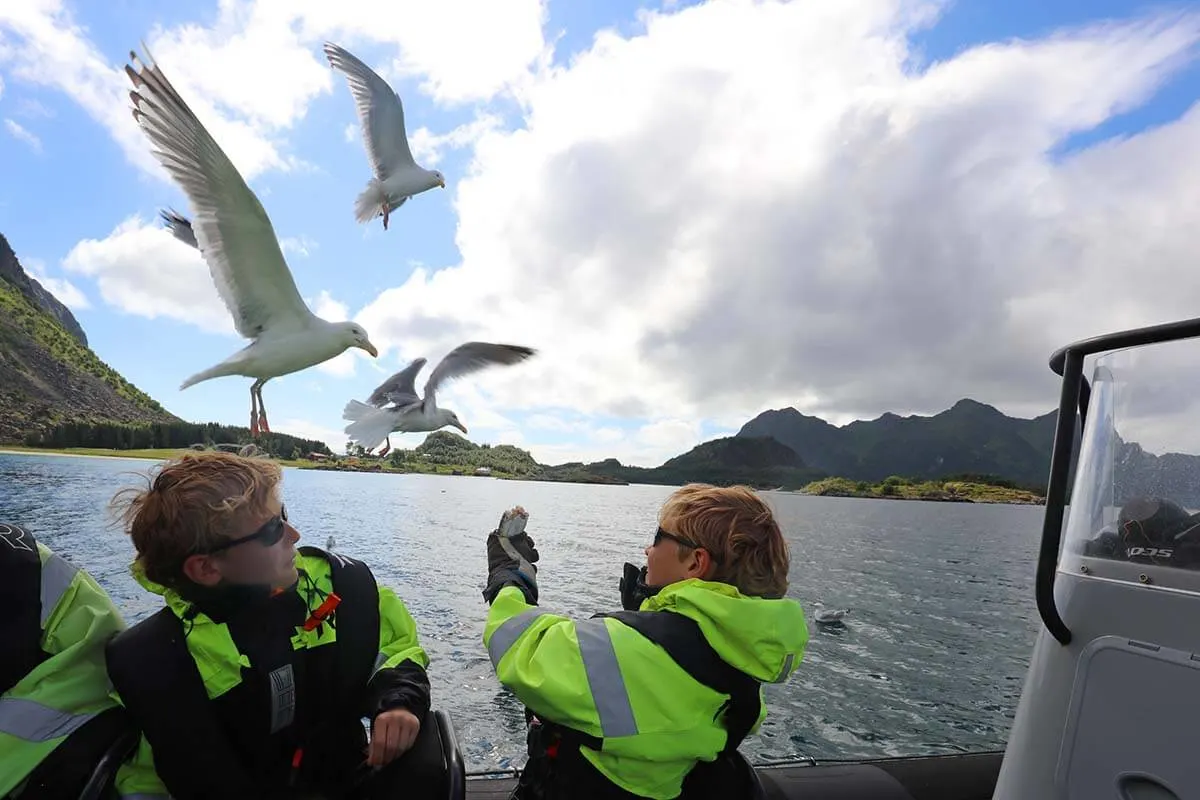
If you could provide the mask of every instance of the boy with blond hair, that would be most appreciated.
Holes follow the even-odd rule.
[[[147,486],[125,489],[114,499],[138,554],[132,570],[140,585],[164,598],[165,608],[116,637],[107,649],[108,671],[122,702],[145,733],[137,759],[122,769],[117,781],[120,794],[185,798],[357,797],[438,797],[444,795],[441,772],[421,773],[441,764],[441,753],[423,754],[441,746],[431,718],[427,659],[409,611],[390,589],[378,586],[365,563],[313,547],[295,547],[301,533],[291,525],[280,492],[281,468],[270,460],[217,452],[196,452],[165,463]],[[361,720],[372,722],[369,747]]]
[[[491,605],[483,637],[498,679],[526,705],[530,715],[529,759],[513,798],[638,798],[751,797],[760,790],[747,763],[735,753],[738,745],[765,717],[760,683],[785,681],[800,663],[809,634],[800,603],[786,598],[789,549],[771,509],[750,488],[690,484],[674,492],[662,506],[642,572],[627,563],[621,599],[626,610],[578,621],[537,608],[537,549],[524,529],[529,515],[519,506],[506,512],[487,540],[489,575],[484,597]]]

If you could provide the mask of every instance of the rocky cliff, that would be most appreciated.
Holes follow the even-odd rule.
[[[99,359],[88,346],[86,336],[70,311],[38,282],[27,275],[5,237],[0,234],[0,443],[17,443],[64,422],[170,423],[181,421]]]
[[[63,328],[85,347],[89,345],[84,331],[69,309],[35,279],[27,274],[18,260],[6,237],[0,233],[0,278],[7,282],[35,306],[57,320]]]

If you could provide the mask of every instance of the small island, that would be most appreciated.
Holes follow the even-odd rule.
[[[803,494],[821,496],[933,501],[938,502],[989,503],[1029,505],[1042,505],[1046,499],[1041,492],[1018,486],[1008,480],[991,476],[962,475],[930,480],[912,480],[899,476],[890,476],[883,481],[875,483],[836,477],[830,477],[811,482],[797,491]]]

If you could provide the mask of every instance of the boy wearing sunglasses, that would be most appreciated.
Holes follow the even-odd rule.
[[[527,706],[529,758],[512,799],[757,797],[761,791],[747,762],[737,754],[737,746],[765,717],[760,683],[785,681],[800,663],[809,634],[804,614],[798,602],[785,598],[790,552],[771,510],[750,488],[692,484],[675,491],[663,505],[639,582],[637,569],[627,564],[621,599],[626,610],[577,621],[539,608],[536,574],[539,555],[525,529],[528,513],[519,506],[506,512],[487,540],[489,575],[483,598],[491,605],[483,639],[499,680]]]
[[[406,797],[436,796],[441,756],[424,757],[439,745],[430,706],[427,660],[408,609],[389,589],[377,585],[366,564],[312,547],[295,547],[300,537],[279,497],[280,467],[267,459],[200,451],[164,464],[147,487],[122,490],[114,499],[138,554],[132,572],[142,586],[164,598],[166,607],[118,636],[108,647],[107,665],[114,688],[144,734],[138,758],[117,776],[121,794],[155,795],[147,789],[148,773],[156,773],[162,797],[184,798],[359,797],[393,796],[402,786]],[[369,747],[362,718],[371,720]]]

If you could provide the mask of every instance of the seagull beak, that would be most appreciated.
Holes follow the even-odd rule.
[[[445,182],[443,179],[439,179],[439,186],[444,189],[445,187]]]
[[[463,424],[459,423],[453,423],[455,427],[462,431],[466,435],[468,432],[467,428]]]
[[[378,357],[378,352],[376,348],[373,344],[368,341],[363,342],[363,343],[356,345],[367,352],[374,357]]]

